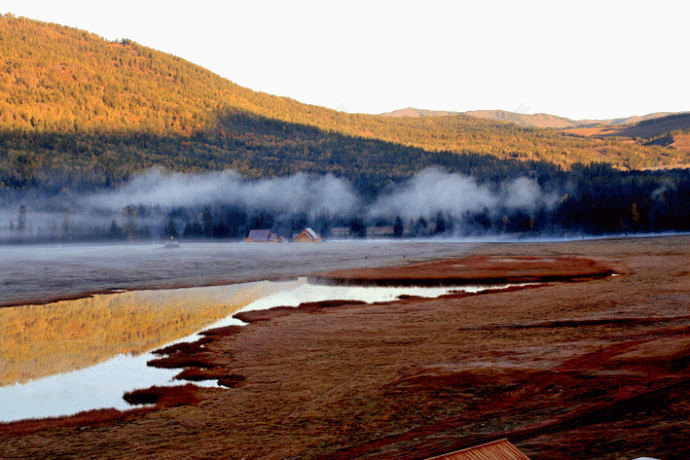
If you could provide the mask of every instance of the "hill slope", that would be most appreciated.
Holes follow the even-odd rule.
[[[690,152],[690,113],[658,113],[607,120],[576,120],[549,114],[525,114],[499,110],[481,110],[462,112],[437,111],[411,108],[406,108],[383,114],[390,117],[401,118],[416,118],[438,116],[455,116],[464,115],[492,121],[501,121],[524,127],[557,129],[567,134],[584,137],[591,139],[616,138],[623,143],[643,145],[655,145],[667,147],[680,152],[680,165],[687,166]],[[672,156],[679,157],[678,153]]]
[[[577,121],[555,115],[543,114],[528,114],[518,113],[500,110],[479,110],[464,112],[437,111],[421,109],[406,108],[382,114],[391,117],[407,117],[416,118],[434,116],[453,116],[466,115],[484,120],[505,122],[512,123],[523,127],[542,128],[564,128],[581,126],[592,122],[588,120],[581,120]]]
[[[587,121],[576,121],[563,117],[547,114],[527,114],[517,113],[499,110],[479,110],[475,111],[466,112],[467,115],[490,120],[499,120],[517,124],[521,126],[543,128],[554,128],[559,129],[568,127],[579,126]]]
[[[181,171],[232,168],[252,176],[286,174],[299,170],[346,174],[356,168],[376,174],[392,168],[388,178],[403,177],[427,165],[453,163],[452,154],[481,154],[485,160],[536,160],[567,167],[578,162],[606,162],[623,169],[686,165],[687,159],[671,148],[609,139],[580,139],[551,130],[535,129],[463,115],[434,116],[415,119],[343,113],[243,88],[191,63],[126,40],[112,43],[86,31],[9,16],[0,16],[0,67],[8,78],[0,79],[0,148],[4,153],[0,159],[0,183],[12,187],[41,182],[57,175],[56,185],[70,186],[72,174],[92,174],[101,177],[105,184],[147,167],[158,165]]]
[[[614,137],[620,137],[622,142],[633,142],[644,145],[659,145],[672,148],[686,154],[690,152],[690,113],[658,113],[607,120],[576,120],[549,114],[525,114],[499,110],[482,110],[463,112],[436,111],[410,108],[406,108],[383,114],[384,116],[416,118],[436,116],[453,116],[466,115],[487,120],[508,122],[522,127],[549,128],[563,130],[567,133],[590,138]]]
[[[566,128],[612,126],[618,125],[629,126],[663,117],[674,115],[670,113],[654,113],[641,116],[635,116],[606,120],[592,120],[588,119],[576,120],[546,113],[531,114],[519,113],[501,110],[478,110],[463,112],[440,111],[410,108],[409,107],[382,114],[383,115],[393,117],[407,117],[416,118],[434,116],[449,116],[466,115],[487,120],[508,122],[525,127],[562,129]]]

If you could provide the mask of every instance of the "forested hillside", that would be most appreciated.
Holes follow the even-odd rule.
[[[659,145],[672,148],[686,154],[685,160],[681,159],[680,166],[687,166],[688,162],[687,156],[690,152],[690,113],[654,113],[641,116],[635,116],[606,120],[575,120],[548,114],[527,114],[510,112],[499,110],[480,110],[461,113],[457,112],[436,111],[407,108],[383,114],[392,117],[411,117],[411,118],[467,115],[478,118],[496,121],[503,121],[523,127],[553,128],[567,134],[594,139],[615,138],[620,143],[633,143],[639,145]]]
[[[143,165],[160,164],[182,170],[193,168],[212,169],[232,167],[251,175],[282,173],[270,164],[264,172],[262,164],[238,166],[238,162],[251,163],[252,159],[246,157],[246,145],[258,149],[279,147],[294,140],[292,136],[271,135],[269,140],[261,132],[266,123],[281,123],[283,131],[305,130],[304,126],[316,128],[311,137],[339,134],[338,143],[316,141],[312,145],[323,144],[316,156],[331,157],[335,150],[353,150],[349,142],[361,143],[363,139],[378,140],[404,146],[413,146],[430,152],[475,153],[503,159],[544,161],[566,167],[575,163],[606,162],[622,169],[685,165],[687,158],[673,149],[620,142],[616,139],[586,139],[563,135],[557,131],[523,128],[510,124],[483,120],[463,115],[414,119],[343,113],[243,88],[200,67],[173,56],[146,48],[127,40],[108,42],[89,32],[7,15],[0,18],[0,67],[5,78],[0,79],[0,123],[5,151],[12,151],[0,160],[0,179],[8,186],[8,174],[14,178],[12,184],[56,171],[69,162],[64,148],[52,148],[46,137],[74,136],[77,143],[90,154],[78,158],[84,167],[104,171],[114,177],[137,171],[141,166],[130,161],[111,158],[112,146],[126,140],[127,147]],[[166,144],[166,154],[174,157],[190,155],[186,142],[201,143],[193,149],[199,157],[187,159],[190,164],[167,164],[150,145],[153,140]],[[288,156],[277,159],[289,170],[294,161],[305,163],[303,158]],[[180,145],[179,151],[170,151],[170,145]],[[421,150],[411,150],[405,156],[415,155]],[[245,120],[238,126],[238,116]]]

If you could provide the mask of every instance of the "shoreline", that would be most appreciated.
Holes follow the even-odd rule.
[[[54,301],[88,297],[102,293],[136,290],[153,290],[224,285],[265,280],[276,281],[295,279],[315,271],[347,267],[396,265],[401,263],[430,260],[448,255],[461,254],[477,244],[411,242],[327,242],[316,244],[268,245],[237,243],[203,243],[186,245],[179,250],[165,250],[156,245],[35,247],[20,251],[15,248],[0,248],[0,256],[7,262],[7,270],[0,272],[0,283],[3,287],[0,297],[0,307],[49,303]]]
[[[339,261],[337,257],[331,262],[322,263],[315,269],[311,269],[306,264],[301,267],[287,267],[277,270],[271,266],[269,276],[236,273],[228,265],[229,274],[224,275],[220,269],[186,280],[184,270],[155,276],[156,267],[148,267],[154,275],[149,274],[141,279],[122,276],[120,280],[109,271],[108,263],[115,264],[119,257],[107,257],[95,268],[103,273],[102,278],[109,280],[101,282],[99,287],[88,287],[87,283],[72,279],[57,279],[50,291],[39,288],[43,293],[37,295],[26,289],[20,289],[14,294],[5,292],[0,295],[0,308],[30,305],[43,305],[66,300],[76,300],[98,295],[132,291],[177,289],[218,286],[264,281],[290,281],[302,276],[313,276],[317,280],[319,273],[338,269],[343,264],[352,268],[394,266],[458,256],[471,252],[474,248],[495,245],[511,245],[568,244],[580,242],[590,242],[688,237],[690,234],[647,234],[639,235],[592,236],[583,238],[506,240],[495,239],[477,240],[334,240],[314,245],[290,245],[292,249],[306,249],[306,258],[320,252],[309,250],[334,244],[354,245],[358,247],[354,252],[355,257],[349,257]],[[138,243],[130,245],[103,245],[85,244],[63,245],[32,245],[33,249],[72,250],[86,249],[121,248],[127,257],[126,248],[138,255],[148,250],[148,257],[152,252],[159,257],[153,260],[162,265],[168,263],[165,256],[172,253],[157,245]],[[193,242],[182,250],[190,250],[207,245],[224,247],[222,256],[233,255],[228,249],[258,249],[265,252],[274,246],[246,245],[242,243]],[[56,255],[52,260],[42,252],[42,260],[36,262],[25,258],[15,264],[38,265],[38,269],[50,277],[56,276],[52,267],[61,261]],[[409,254],[376,254],[376,244],[387,246],[406,245],[418,246],[413,250],[408,250]],[[31,271],[17,273],[16,279],[8,279],[4,281],[6,291],[14,286],[20,286],[24,279],[32,278]],[[430,256],[424,252],[424,245],[434,245],[447,248],[446,253],[435,251]],[[484,280],[477,278],[473,281],[495,282],[491,277]],[[87,264],[95,262],[80,254]],[[84,271],[83,276],[88,279],[92,274]],[[73,288],[66,285],[71,281],[75,282]],[[0,284],[4,280],[0,273]]]

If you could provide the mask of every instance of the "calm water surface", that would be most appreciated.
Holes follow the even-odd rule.
[[[147,366],[145,362],[158,357],[148,350],[140,353],[117,354],[103,361],[79,369],[47,376],[26,382],[19,382],[0,386],[0,422],[32,418],[41,418],[74,414],[82,411],[103,408],[125,410],[133,408],[121,398],[125,392],[157,385],[175,385],[189,383],[173,379],[181,369],[161,369]],[[187,306],[178,299],[188,299],[191,291],[193,298],[218,300],[219,296],[225,295],[234,307],[232,312],[221,320],[203,325],[200,330],[215,327],[245,324],[232,316],[236,311],[266,309],[278,306],[296,306],[305,302],[316,302],[333,299],[372,302],[392,301],[402,295],[410,295],[424,297],[437,297],[453,291],[477,292],[485,288],[477,286],[445,287],[367,287],[310,284],[304,277],[295,281],[247,283],[237,285],[157,291],[140,291],[138,295],[154,303],[151,299],[158,299],[159,304],[148,308],[182,308]],[[106,295],[107,314],[112,315],[115,310],[112,306],[119,296],[133,295],[126,293]],[[182,335],[167,343],[195,340],[200,336],[196,333]],[[40,315],[42,310],[34,306],[27,315]],[[70,302],[60,302],[60,308],[67,310],[71,307]],[[217,386],[214,381],[196,383],[207,386]],[[59,308],[54,305],[47,305],[42,308]],[[103,343],[93,343],[94,347],[102,347]],[[508,286],[491,286],[495,288]]]

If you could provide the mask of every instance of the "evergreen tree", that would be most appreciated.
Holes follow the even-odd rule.
[[[162,235],[164,239],[178,238],[179,234],[173,218],[171,214],[168,219],[167,224],[166,224]]]
[[[397,238],[401,238],[403,234],[404,229],[402,220],[400,216],[396,216],[394,223],[393,229],[394,235]]]
[[[27,209],[25,205],[21,204],[19,208],[17,223],[16,230],[21,233],[22,233],[26,230],[27,222]]]

